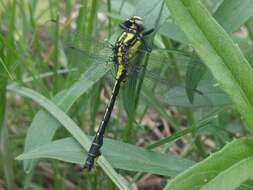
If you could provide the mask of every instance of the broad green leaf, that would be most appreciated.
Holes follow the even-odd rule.
[[[217,190],[229,189],[231,190],[237,188],[241,183],[250,178],[253,177],[253,156],[243,160],[226,170],[221,173],[216,177],[208,183],[201,188],[201,189],[206,190],[218,189]],[[238,175],[239,173],[239,177]]]
[[[249,19],[253,14],[253,1],[251,0],[245,0],[239,1],[241,0],[224,0],[224,1],[219,7],[216,12],[215,11],[214,17],[223,27],[228,33],[231,33],[235,31]]]
[[[43,96],[36,92],[28,88],[22,87],[18,85],[11,85],[13,86],[8,86],[8,90],[16,93],[22,96],[27,97],[31,99],[37,103],[47,111],[63,126],[65,127],[65,128],[72,136],[86,151],[89,150],[91,143],[90,139],[89,139],[75,123],[75,122],[66,115],[65,112],[60,109],[52,102]],[[129,189],[126,181],[124,181],[122,177],[118,174],[116,172],[110,164],[105,158],[102,154],[97,162],[98,162],[101,167],[115,184],[120,189]],[[46,121],[40,121],[44,123]]]
[[[208,189],[222,190],[227,189],[231,190],[237,187],[246,180],[252,177],[253,145],[253,139],[244,138],[243,139],[235,140],[227,145],[220,151],[211,155],[206,159],[195,165],[176,177],[176,178],[169,182],[165,189],[168,190],[188,190],[190,186],[191,190]]]
[[[194,162],[174,156],[171,156],[151,151],[129,144],[113,140],[106,139],[102,149],[102,153],[112,164],[114,168],[122,169],[130,171],[138,171],[152,173],[160,175],[169,176],[175,176],[189,167],[193,165]],[[41,146],[29,152],[23,154],[17,157],[17,159],[22,160],[27,159],[50,158],[56,159],[67,162],[79,164],[83,164],[86,158],[87,154],[79,143],[72,138],[67,138],[63,139],[57,140]]]
[[[253,131],[253,89],[253,71],[250,65],[244,57],[237,45],[231,40],[229,36],[210,14],[205,7],[201,4],[199,0],[179,0],[181,1],[166,0],[167,5],[171,11],[172,15],[176,22],[184,32],[189,40],[193,47],[209,69],[218,83],[220,88],[228,94],[241,114],[243,119],[247,125],[247,127]]]

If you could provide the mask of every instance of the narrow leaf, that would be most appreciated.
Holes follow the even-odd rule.
[[[80,79],[76,82],[67,90],[59,92],[52,100],[55,104],[61,108],[65,112],[67,112],[77,99],[90,89],[93,85],[107,73],[108,69],[102,64],[94,64],[85,72],[81,75]],[[34,149],[34,148],[47,143],[54,137],[55,131],[59,128],[60,124],[58,121],[53,118],[50,114],[43,110],[40,110],[35,116],[27,133],[25,144],[25,152]],[[24,167],[27,172],[31,170],[36,161],[34,160],[24,160]]]
[[[189,100],[193,105],[194,99],[194,95],[196,91],[198,85],[201,79],[206,71],[206,67],[201,63],[201,61],[195,58],[196,59],[191,60],[187,67],[186,80],[185,78],[186,88],[186,93]]]
[[[130,171],[136,171],[147,172],[160,175],[169,176],[174,176],[185,170],[187,168],[193,165],[194,162],[174,156],[171,156],[151,151],[129,144],[113,140],[106,139],[102,149],[102,152],[112,164],[114,168],[122,169]],[[72,163],[83,164],[86,158],[87,154],[79,143],[72,138],[67,138],[54,141],[23,154],[17,157],[17,159],[22,160],[27,159],[50,158],[56,159]]]
[[[215,13],[214,16],[217,20],[229,34],[235,31],[249,19],[253,14],[253,1],[251,0],[245,0],[241,1],[235,0],[224,0],[224,1],[219,7]]]

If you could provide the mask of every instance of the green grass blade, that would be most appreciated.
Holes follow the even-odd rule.
[[[186,79],[185,78],[186,89],[186,93],[188,98],[191,104],[192,103],[193,105],[194,100],[194,96],[196,92],[194,91],[196,90],[201,79],[205,73],[206,72],[206,68],[196,57],[195,59],[193,58],[187,66]]]
[[[163,138],[153,143],[146,146],[147,149],[152,149],[170,142],[172,142],[189,133],[191,133],[195,132],[200,129],[206,127],[212,120],[217,118],[218,114],[222,111],[222,107],[221,109],[217,109],[213,111],[212,111],[205,116],[204,117],[204,118],[194,124],[193,125],[193,126],[183,130],[179,131],[172,135],[168,137]]]
[[[36,92],[30,89],[23,87],[21,87],[17,85],[18,86],[12,86],[7,89],[18,94],[22,96],[27,97],[31,99],[37,103],[46,110],[65,127],[68,131],[75,139],[85,150],[89,150],[90,144],[91,146],[91,142],[89,139],[75,123],[74,121],[69,118],[66,114],[53,103],[49,100],[43,96]],[[100,156],[99,160],[98,158],[98,163],[107,174],[110,178],[117,186],[120,189],[129,189],[127,184],[125,180],[118,174],[115,171],[108,161],[103,157],[105,156]]]
[[[2,158],[4,178],[6,182],[6,189],[16,189],[15,179],[14,172],[13,161],[12,157],[13,157],[10,144],[10,137],[6,115],[8,107],[7,106],[7,89],[6,91],[8,80],[8,75],[11,76],[9,72],[9,68],[13,65],[15,61],[15,57],[5,46],[2,39],[0,39],[0,96],[0,153]],[[7,25],[9,31],[5,33],[1,28],[1,35],[5,35],[5,40],[13,47],[15,46],[14,43],[13,35],[15,31],[16,27],[16,16],[17,12],[16,10],[17,4],[16,0],[9,3],[8,12],[7,11],[1,14],[8,16]],[[5,73],[8,73],[6,76]]]
[[[246,25],[249,35],[250,40],[252,41],[253,39],[253,18],[252,17],[247,21]]]
[[[1,72],[1,73],[5,73],[6,72],[8,76],[11,80],[14,80],[14,78],[12,74],[8,69],[6,64],[4,62],[2,58],[0,56],[0,65],[2,65],[3,69]],[[1,76],[6,76],[4,74]]]
[[[7,101],[6,94],[6,90],[7,82],[8,78],[4,77],[0,77],[0,154],[2,158],[3,166],[4,177],[6,182],[6,186],[10,189],[15,189],[14,176],[13,171],[12,156],[13,156],[10,150],[10,142],[8,128],[6,120],[6,105]],[[0,72],[4,72],[4,70],[0,64]]]
[[[92,88],[93,85],[107,73],[108,69],[102,64],[98,65],[94,64],[83,73],[78,81],[76,82],[67,90],[59,92],[53,99],[52,101],[64,111],[67,112],[79,97]],[[25,151],[28,151],[36,147],[46,143],[50,142],[54,135],[56,131],[60,126],[59,122],[58,122],[49,114],[43,110],[40,110],[34,118],[28,131],[25,143]],[[30,171],[35,164],[35,160],[28,160],[24,161],[24,171]],[[47,121],[47,125],[44,125],[44,121]]]
[[[91,6],[89,10],[89,14],[87,20],[87,29],[85,33],[88,38],[88,39],[92,39],[92,36],[95,23],[95,17],[96,19],[95,14],[96,16],[97,2],[98,4],[97,0],[91,0]],[[92,44],[87,44],[88,49],[89,47]]]
[[[239,0],[224,0],[215,13],[214,16],[217,20],[229,34],[235,31],[250,18],[253,14],[253,1],[249,0],[237,1]]]

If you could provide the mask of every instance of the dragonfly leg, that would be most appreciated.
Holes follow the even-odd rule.
[[[143,44],[145,50],[150,53],[152,51],[150,47],[149,48],[144,38],[142,38],[150,34],[155,30],[153,28],[149,30],[143,33],[143,37],[141,37],[141,40]]]
[[[136,36],[137,34],[140,39],[144,48],[144,50],[150,53],[152,51],[150,47],[148,47],[147,43],[144,38],[145,37],[144,33],[145,34],[144,32],[143,36],[138,35],[137,33]],[[153,31],[149,30],[150,31],[146,31],[150,33],[146,34],[147,35],[151,33],[152,32],[154,31],[152,30]]]
[[[146,36],[152,33],[153,31],[154,33],[154,28],[151,29],[143,33],[143,36]]]
[[[129,32],[130,29],[123,24],[119,24],[120,28],[121,28],[125,31]]]
[[[141,40],[145,51],[147,51],[149,53],[153,50],[149,47],[148,46],[146,42],[142,37]]]

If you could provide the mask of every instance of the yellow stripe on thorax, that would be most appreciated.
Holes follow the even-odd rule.
[[[122,46],[126,46],[125,47],[129,44],[127,43],[134,38],[135,38],[135,35],[132,33],[127,32],[123,32],[123,33],[118,39],[121,45],[118,50],[117,57],[117,63],[118,61],[116,79],[119,79],[123,72],[125,68],[123,67],[125,66],[122,61],[123,56],[122,47]],[[141,41],[139,40],[137,40],[135,44],[132,46],[128,47],[128,52],[127,52],[129,57],[127,58],[131,59],[135,54],[140,47],[141,45]]]
[[[123,67],[122,56],[123,58],[122,52],[122,48],[120,47],[118,48],[117,57],[117,70],[116,79],[119,79],[123,72],[124,66]]]

